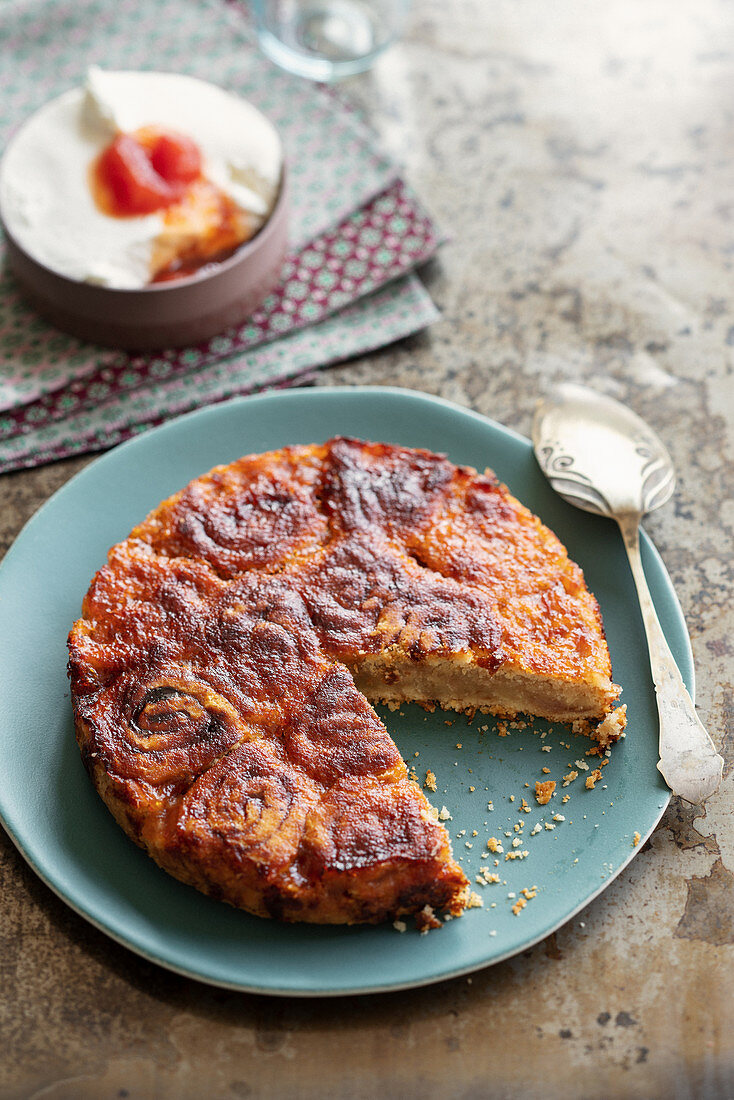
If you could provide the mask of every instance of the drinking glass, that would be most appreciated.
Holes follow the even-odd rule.
[[[264,53],[282,67],[292,72],[318,81],[331,82],[369,68],[375,59],[401,34],[410,0],[254,0],[253,4],[259,43]]]

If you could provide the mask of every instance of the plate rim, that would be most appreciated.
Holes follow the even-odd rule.
[[[460,967],[449,965],[444,973],[370,985],[362,984],[318,989],[224,980],[172,961],[119,933],[70,896],[54,882],[36,860],[28,844],[9,820],[0,788],[0,822],[23,859],[48,889],[78,915],[115,942],[137,955],[178,975],[211,986],[239,992],[292,997],[334,997],[395,992],[424,987],[467,975],[502,962],[535,946],[593,902],[630,864],[657,827],[670,802],[671,792],[661,788],[658,811],[649,827],[619,866],[576,906],[558,919],[552,917],[534,936],[500,954]],[[0,583],[7,564],[23,549],[22,542],[31,535],[36,524],[42,522],[46,510],[81,480],[108,463],[116,463],[131,450],[143,445],[154,435],[163,438],[170,431],[175,431],[183,420],[215,418],[227,409],[265,404],[380,396],[438,406],[452,414],[466,417],[521,444],[532,453],[532,443],[527,437],[489,417],[444,398],[403,387],[358,385],[299,388],[237,397],[189,412],[143,432],[97,457],[70,478],[45,500],[21,528],[0,563]],[[683,671],[691,696],[695,701],[695,669],[690,638],[680,602],[663,560],[649,536],[642,530],[641,539],[645,552],[652,555],[665,580],[674,611],[680,621],[686,667]]]

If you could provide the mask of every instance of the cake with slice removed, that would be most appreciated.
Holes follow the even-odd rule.
[[[449,839],[369,702],[412,702],[470,712],[479,709],[507,717],[525,713],[577,724],[606,747],[625,726],[597,604],[560,542],[489,473],[480,475],[431,452],[339,438],[322,445],[288,447],[216,468],[161,504],[111,554],[93,581],[69,640],[72,693],[78,744],[96,788],[125,831],[172,875],[250,912],[290,921],[370,923],[431,909],[461,911],[469,883],[451,854]]]

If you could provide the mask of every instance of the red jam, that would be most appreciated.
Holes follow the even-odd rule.
[[[202,155],[196,143],[186,136],[150,126],[131,133],[119,133],[90,166],[90,186],[97,206],[106,215],[123,218],[140,216],[160,212],[166,229],[154,242],[151,268],[151,282],[165,282],[185,277],[208,265],[223,261],[255,233],[256,227],[251,216],[204,176]]]
[[[132,134],[121,133],[103,150],[93,166],[93,182],[97,200],[104,212],[119,217],[139,216],[166,209],[181,199],[190,184],[201,177],[202,157],[197,145],[189,137],[171,132],[155,130],[151,128]]]

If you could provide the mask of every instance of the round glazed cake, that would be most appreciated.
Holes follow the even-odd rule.
[[[78,744],[95,786],[123,829],[167,871],[213,896],[262,916],[316,922],[373,922],[437,910],[461,911],[469,892],[466,877],[452,856],[449,837],[369,702],[406,702],[513,717],[520,712],[577,724],[604,747],[620,736],[624,722],[597,603],[558,539],[490,474],[458,466],[432,452],[339,438],[320,445],[289,447],[216,468],[161,504],[118,546],[93,581],[69,638],[71,687]]]

